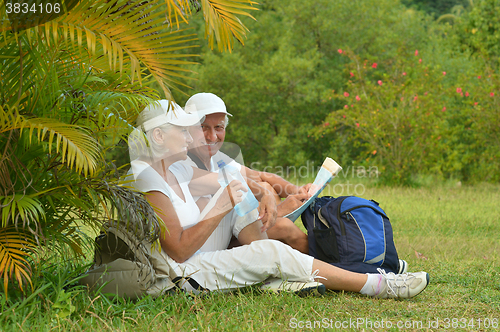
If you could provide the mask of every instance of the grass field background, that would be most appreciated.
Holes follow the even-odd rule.
[[[430,184],[421,188],[401,188],[377,187],[364,184],[362,197],[377,200],[390,217],[393,226],[395,242],[400,256],[408,262],[410,271],[428,271],[432,281],[423,293],[411,300],[386,300],[366,298],[357,294],[330,291],[325,296],[301,298],[292,294],[273,294],[261,293],[254,287],[226,294],[214,293],[202,296],[191,296],[180,294],[153,299],[148,297],[136,302],[116,298],[110,299],[98,294],[90,294],[78,287],[63,288],[78,274],[78,267],[70,262],[44,266],[35,282],[36,293],[28,299],[15,293],[7,299],[0,294],[0,330],[5,331],[202,331],[265,331],[298,330],[405,330],[409,331],[432,330],[500,331],[500,266],[499,261],[500,243],[500,186],[488,184],[465,186],[451,182],[434,186]]]

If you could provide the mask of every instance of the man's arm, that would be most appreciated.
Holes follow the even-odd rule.
[[[277,214],[278,217],[282,217],[292,212],[296,209],[301,206],[303,202],[307,200],[310,196],[308,192],[311,185],[311,182],[303,186],[296,186],[276,174],[265,172],[261,172],[250,169],[247,167],[242,166],[242,174],[244,173],[247,178],[260,183],[266,183],[273,189],[280,198],[287,198],[280,203],[278,201]]]
[[[310,185],[310,184],[301,187],[293,184],[279,176],[275,174],[266,172],[262,172],[256,171],[244,166],[243,165],[244,171],[242,170],[246,177],[251,179],[256,182],[266,182],[270,184],[275,191],[281,198],[285,198],[291,195],[295,195],[303,193],[306,193]]]

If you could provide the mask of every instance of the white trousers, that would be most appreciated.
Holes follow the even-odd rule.
[[[196,254],[183,263],[178,263],[174,269],[179,276],[191,277],[202,287],[209,290],[230,290],[255,284],[263,281],[270,277],[281,278],[292,281],[312,281],[312,266],[314,258],[304,254],[276,240],[259,240],[247,245],[227,250],[221,250],[213,252],[203,252]],[[187,282],[181,282],[180,286],[188,291],[194,291],[193,287]]]
[[[197,252],[210,252],[227,249],[233,234],[237,239],[242,229],[256,221],[258,217],[258,210],[254,209],[244,216],[240,217],[233,208],[221,221],[217,227],[212,233],[203,246]]]

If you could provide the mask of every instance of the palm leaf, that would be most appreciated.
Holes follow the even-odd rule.
[[[39,200],[31,195],[16,194],[9,196],[0,196],[1,216],[2,227],[8,227],[9,223],[17,227],[22,225],[18,225],[19,218],[23,221],[22,228],[31,228],[29,224],[35,224],[34,233],[37,233],[38,225],[39,221],[44,217],[44,210]]]
[[[12,107],[19,103],[26,98],[25,92],[35,83],[23,79],[36,69],[34,68],[36,61],[34,61],[32,57],[26,55],[26,49],[20,49],[21,40],[17,39],[10,35],[8,39],[3,44],[0,38],[0,62],[3,64],[0,67],[0,105],[9,105]]]
[[[87,63],[99,71],[112,71],[127,72],[133,80],[142,82],[141,65],[145,68],[158,83],[167,97],[171,98],[170,89],[179,85],[186,86],[184,81],[190,79],[181,72],[188,71],[181,66],[194,63],[184,60],[194,54],[175,54],[178,50],[183,50],[196,46],[190,43],[196,39],[194,34],[186,34],[183,30],[173,31],[165,31],[162,7],[166,4],[168,21],[178,26],[180,21],[187,22],[186,16],[191,12],[189,4],[198,1],[182,0],[156,0],[145,2],[141,0],[122,0],[104,3],[87,0],[81,2],[68,13],[42,25],[16,34],[15,38],[4,34],[4,40],[0,40],[0,44],[7,46],[8,53],[4,58],[12,58],[12,73],[18,78],[14,80],[9,79],[5,82],[19,82],[8,86],[9,98],[3,98],[11,103],[17,99],[12,97],[21,90],[18,85],[27,83],[20,78],[20,70],[15,67],[19,62],[18,36],[25,36],[43,52],[43,46],[58,49],[65,45],[65,61],[58,62],[72,68],[70,64]],[[256,10],[254,1],[249,0],[201,0],[206,23],[206,31],[211,47],[217,42],[220,50],[232,50],[234,37],[243,44],[247,30],[236,15],[252,16],[245,10]],[[26,65],[43,66],[50,62],[27,57],[24,61]],[[31,72],[26,67],[25,72]]]
[[[92,175],[95,169],[100,153],[98,143],[80,127],[75,125],[65,124],[52,119],[36,118],[27,118],[19,114],[17,111],[7,110],[0,106],[0,133],[17,129],[23,130],[29,128],[30,138],[30,143],[33,132],[36,130],[36,137],[40,143],[46,139],[48,140],[48,151],[50,155],[53,148],[51,143],[55,143],[55,149],[58,154],[60,150],[62,158],[62,162],[66,162],[70,168],[74,168],[77,172],[81,172]]]
[[[32,258],[31,253],[35,250],[37,246],[30,234],[20,231],[14,227],[9,227],[5,228],[0,228],[0,274],[3,278],[3,282],[5,294],[7,294],[8,284],[9,280],[15,279],[22,291],[23,288],[23,284],[27,282],[32,286],[31,281],[31,270],[28,259]]]
[[[181,82],[171,78],[176,76],[186,80],[187,77],[177,72],[187,71],[180,66],[194,63],[180,59],[194,56],[189,54],[173,55],[176,50],[195,47],[190,43],[196,39],[194,34],[185,34],[184,30],[172,31],[165,31],[163,24],[164,18],[160,10],[163,5],[159,0],[145,2],[141,0],[118,0],[117,2],[99,3],[94,3],[90,1],[83,1],[67,14],[48,23],[38,29],[27,30],[28,34],[38,33],[43,35],[47,44],[56,44],[60,41],[69,44],[74,44],[76,49],[80,50],[79,56],[82,60],[90,56],[92,66],[102,71],[112,70],[122,73],[127,71],[132,80],[142,81],[141,66],[147,69],[162,88],[167,97],[171,97],[169,88]]]
[[[167,21],[168,21],[170,26],[175,26],[179,29],[180,22],[188,23],[187,16],[191,13],[190,0],[164,0],[167,7],[166,14]]]
[[[246,10],[258,10],[252,6],[258,4],[250,0],[201,0],[203,12],[205,19],[205,37],[209,39],[207,40],[212,50],[216,41],[218,45],[219,51],[231,51],[233,47],[233,37],[237,39],[241,44],[244,44],[244,39],[248,30],[236,15],[241,15],[253,18]]]

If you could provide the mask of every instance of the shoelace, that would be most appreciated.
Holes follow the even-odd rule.
[[[312,273],[310,281],[314,282],[315,280],[315,278],[320,279],[322,279],[327,280],[327,278],[320,276],[319,275],[319,271],[320,273],[319,269],[317,269]]]
[[[384,269],[378,268],[377,267],[377,271],[386,279],[386,284],[388,289],[387,293],[391,295],[391,293],[396,296],[398,295],[392,287],[389,281],[393,281],[394,285],[398,286],[398,287],[402,286],[406,286],[406,283],[409,276],[409,274],[400,274],[397,276],[401,277],[402,281],[402,285],[397,285],[396,276],[393,272],[386,273]]]

